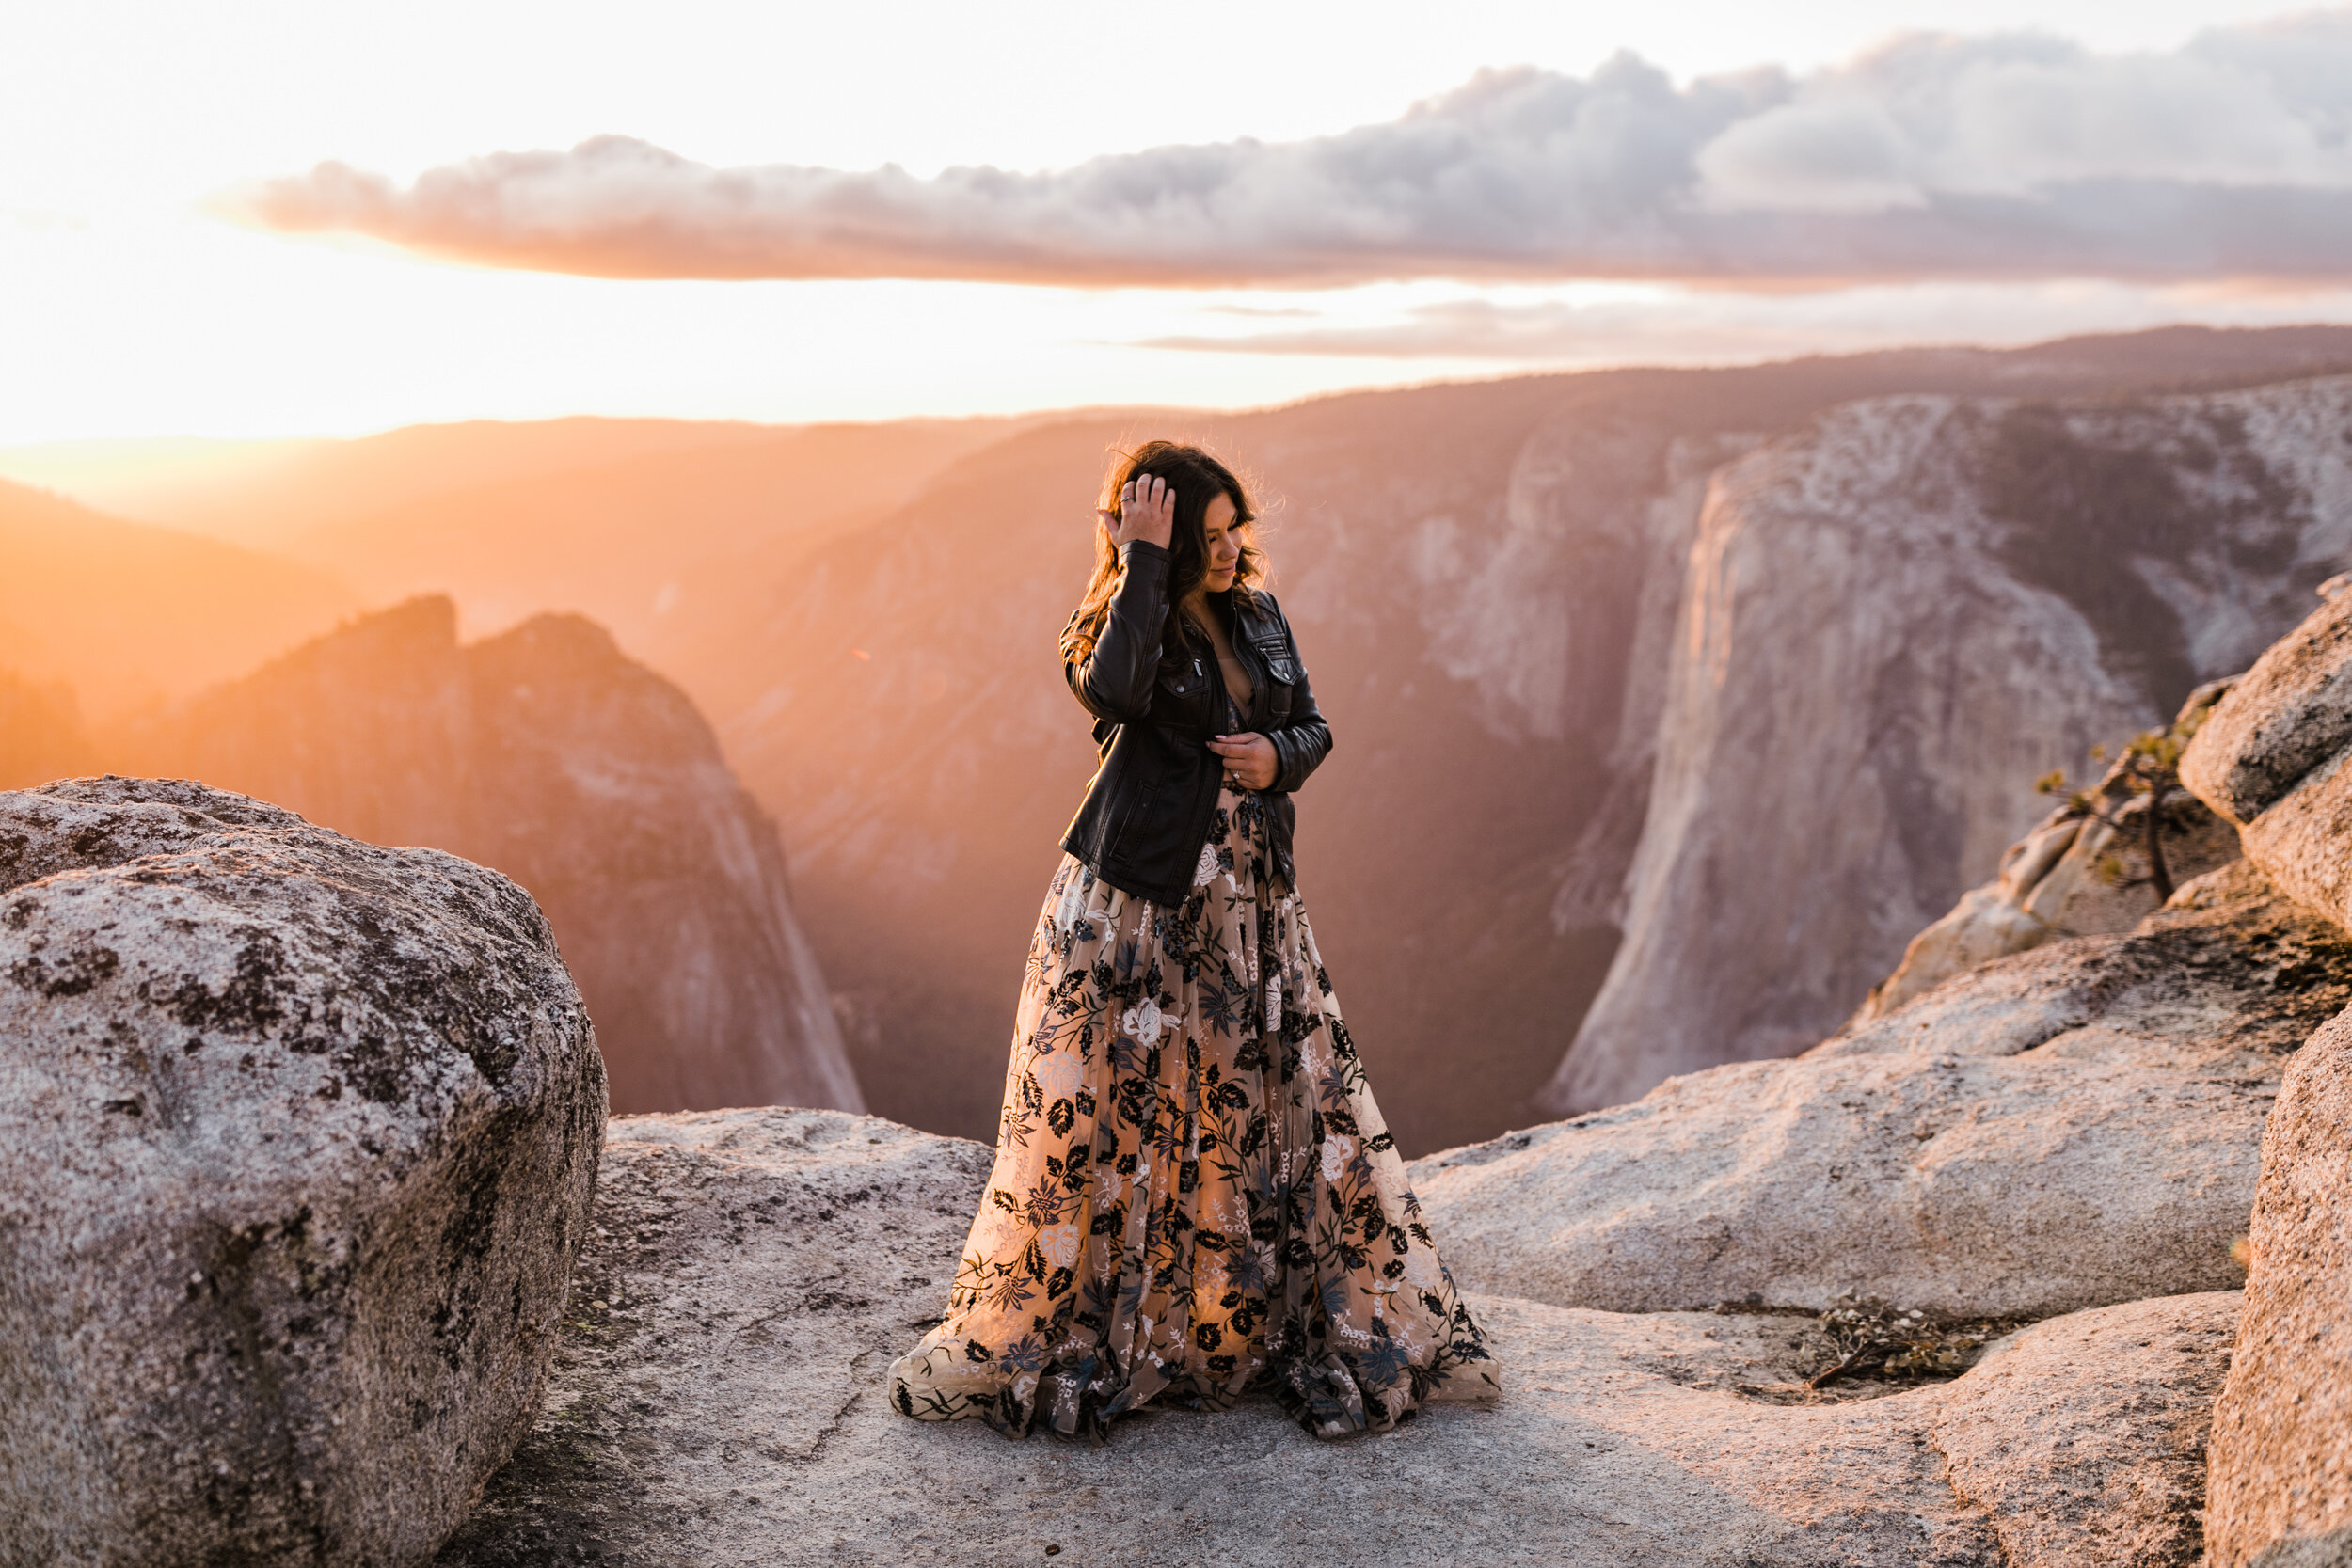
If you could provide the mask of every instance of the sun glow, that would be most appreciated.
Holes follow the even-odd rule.
[[[1798,72],[1836,61],[1897,27],[2057,26],[2092,50],[2176,49],[2199,28],[2264,15],[2263,4],[2074,7],[1813,4],[1795,15],[1689,0],[1633,16],[1592,16],[1517,2],[1459,8],[1439,29],[1412,8],[1200,6],[1178,37],[1152,28],[1148,73],[1135,73],[1134,35],[1097,9],[1058,3],[1025,7],[1018,24],[961,8],[803,8],[584,6],[138,6],[20,8],[0,21],[0,444],[136,435],[280,436],[358,432],[423,420],[598,413],[791,420],[977,412],[1108,402],[1250,406],[1338,388],[1642,358],[1715,360],[1902,341],[2022,336],[2180,320],[2243,322],[2345,317],[2343,293],[2295,288],[2262,299],[2117,283],[1869,287],[1778,296],[1588,279],[1502,286],[1438,278],[1327,290],[1070,289],[953,282],[613,282],[430,262],[366,239],[270,236],[223,221],[214,204],[239,183],[339,158],[396,179],[500,150],[558,149],[624,132],[715,166],[900,166],[919,178],[960,164],[1038,171],[1152,147],[1314,137],[1381,122],[1490,67],[1524,61],[1583,76],[1625,46],[1686,80],[1768,60]]]

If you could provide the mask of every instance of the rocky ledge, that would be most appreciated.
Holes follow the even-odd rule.
[[[101,780],[0,800],[0,1561],[440,1562],[449,1568],[936,1562],[1721,1565],[2268,1568],[2352,1560],[2352,594],[2339,594],[2216,701],[2179,762],[2231,859],[2125,929],[2049,940],[1896,996],[1800,1057],[1673,1078],[1638,1102],[1420,1161],[1414,1184],[1500,1359],[1507,1393],[1495,1409],[1438,1405],[1388,1436],[1325,1447],[1264,1403],[1219,1416],[1147,1412],[1097,1449],[902,1419],[882,1399],[887,1362],[935,1321],[991,1163],[983,1147],[841,1112],[769,1108],[613,1120],[587,1211],[602,1089],[583,1016],[536,909],[511,882],[446,855],[358,846],[258,802],[180,784]]]
[[[2197,880],[2132,933],[2053,942],[1963,974],[1875,1022],[1788,1061],[1733,1065],[1669,1081],[1639,1102],[1428,1158],[1411,1170],[1452,1268],[1469,1288],[1620,1310],[1703,1307],[1725,1301],[1821,1309],[1849,1291],[1954,1314],[2035,1317],[2158,1294],[2233,1288],[2245,1277],[2228,1252],[2255,1198],[2263,1126],[2291,1052],[2352,1000],[2352,945],[2340,928],[2288,903],[2258,869],[2241,861]]]
[[[1669,1081],[1639,1102],[1420,1161],[1414,1184],[1502,1361],[1507,1395],[1493,1410],[1438,1406],[1388,1437],[1326,1448],[1264,1404],[1219,1417],[1149,1413],[1100,1449],[904,1421],[881,1398],[883,1368],[939,1311],[990,1162],[987,1148],[844,1114],[769,1109],[612,1122],[596,1216],[542,1419],[440,1562],[454,1568],[580,1560],[656,1565],[770,1562],[1380,1563],[2172,1565],[2352,1561],[2352,1380],[2343,1191],[2352,1170],[2351,882],[2352,595],[2339,595],[2215,703],[2180,767],[2213,821],[2211,868],[2127,928],[2049,940],[1894,995],[1798,1059],[1722,1067]]]
[[[438,1563],[462,1568],[589,1561],[653,1568],[784,1562],[1063,1562],[1080,1565],[1516,1562],[1605,1565],[2194,1563],[2203,1430],[2238,1307],[2234,1291],[2189,1294],[2060,1316],[2003,1338],[1955,1381],[1864,1383],[1858,1399],[1803,1387],[1836,1354],[1816,1317],[1797,1313],[1597,1312],[1490,1293],[1473,1300],[1508,1372],[1507,1399],[1492,1410],[1438,1406],[1385,1438],[1320,1445],[1265,1402],[1220,1417],[1165,1411],[1125,1421],[1103,1449],[904,1420],[882,1400],[883,1369],[938,1313],[990,1163],[985,1147],[839,1113],[768,1109],[614,1119],[610,1128],[596,1216],[541,1421]]]

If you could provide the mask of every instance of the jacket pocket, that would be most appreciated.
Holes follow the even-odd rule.
[[[1151,832],[1160,785],[1155,784],[1136,788],[1125,803],[1127,808],[1113,828],[1110,840],[1104,855],[1104,864],[1133,865],[1148,846],[1146,842]]]
[[[1278,726],[1287,719],[1295,704],[1295,695],[1299,677],[1297,664],[1282,639],[1278,635],[1254,640],[1252,645],[1259,661],[1267,673],[1269,684],[1267,707],[1271,723]]]
[[[1205,661],[1190,654],[1164,660],[1157,673],[1152,716],[1158,721],[1186,731],[1196,730],[1209,721],[1213,683],[1218,678],[1208,670]]]

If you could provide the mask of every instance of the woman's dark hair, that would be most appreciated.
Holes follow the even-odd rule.
[[[1218,458],[1198,446],[1155,439],[1116,457],[1104,484],[1099,506],[1117,515],[1120,493],[1130,480],[1146,476],[1165,480],[1175,493],[1164,647],[1179,640],[1180,603],[1206,579],[1208,569],[1204,516],[1213,499],[1221,492],[1233,503],[1235,530],[1256,517],[1241,481]],[[1076,662],[1090,653],[1104,625],[1120,573],[1120,557],[1107,531],[1097,528],[1097,562],[1079,606],[1061,636],[1061,652],[1066,662]],[[1270,579],[1270,564],[1250,535],[1242,533],[1233,590],[1243,594]]]

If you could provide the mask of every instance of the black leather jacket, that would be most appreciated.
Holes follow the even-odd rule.
[[[1066,679],[1092,716],[1101,763],[1060,845],[1114,887],[1169,907],[1181,905],[1189,894],[1223,777],[1223,760],[1206,743],[1226,730],[1226,697],[1213,646],[1200,632],[1186,626],[1184,646],[1162,647],[1167,624],[1168,555],[1163,547],[1136,540],[1120,547],[1125,573],[1095,647],[1082,662],[1065,665]],[[1314,700],[1289,626],[1271,595],[1254,590],[1210,597],[1229,608],[1231,642],[1251,675],[1252,698],[1243,729],[1266,734],[1277,751],[1278,773],[1265,798],[1274,859],[1286,883],[1296,886],[1291,853],[1295,814],[1290,797],[1329,752],[1332,737]]]

